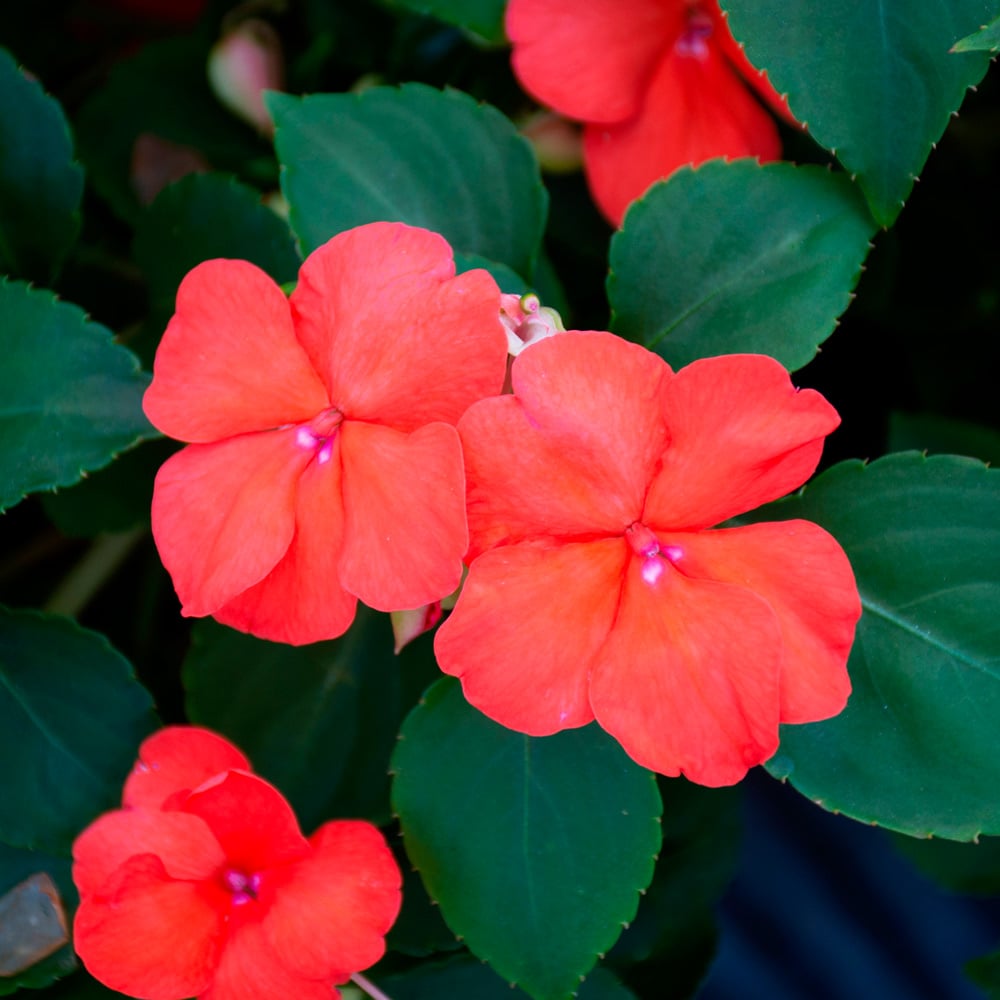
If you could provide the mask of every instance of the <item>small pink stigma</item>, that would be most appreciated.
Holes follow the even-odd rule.
[[[691,4],[685,27],[675,44],[676,51],[679,55],[704,60],[709,55],[708,40],[713,32],[713,25],[710,17],[697,8],[696,4]]]
[[[295,440],[297,446],[303,449],[315,451],[318,464],[324,464],[329,462],[332,456],[333,440],[339,427],[343,420],[343,413],[332,407],[323,411],[307,425],[301,425],[297,428]]]
[[[625,536],[633,552],[642,558],[640,572],[643,579],[649,585],[654,585],[662,578],[666,563],[675,564],[684,554],[681,546],[673,545],[661,546],[659,541],[651,530],[640,522],[635,522],[625,531]]]
[[[258,872],[248,875],[236,869],[228,869],[222,876],[223,885],[232,893],[232,902],[234,906],[241,906],[257,899],[261,883],[261,876]]]

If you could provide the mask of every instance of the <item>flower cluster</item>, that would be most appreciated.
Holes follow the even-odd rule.
[[[719,156],[775,159],[781,154],[776,125],[757,97],[790,122],[794,122],[786,104],[761,73],[751,65],[732,36],[716,0],[524,0],[511,0],[506,13],[506,30],[513,44],[513,69],[526,90],[542,103],[584,124],[584,167],[594,199],[609,221],[618,226],[628,205],[654,182],[682,166]]]
[[[252,773],[244,754],[216,734],[195,727],[170,727],[145,740],[123,791],[123,809],[101,815],[74,843],[73,877],[82,898],[74,923],[75,947],[88,971],[115,991],[150,1000],[175,1000],[196,996],[202,1000],[328,1000],[339,995],[334,986],[379,960],[384,951],[384,937],[399,911],[401,875],[380,831],[364,821],[332,821],[305,839],[288,804],[276,789]]]
[[[640,765],[710,785],[733,783],[775,751],[780,723],[816,721],[841,711],[850,690],[845,665],[861,606],[850,567],[839,545],[817,525],[798,521],[730,528],[716,526],[796,488],[811,475],[839,416],[816,391],[798,391],[776,360],[750,355],[706,359],[675,373],[657,355],[608,333],[570,331],[534,297],[503,295],[483,270],[455,276],[450,248],[438,235],[397,224],[374,224],[341,234],[307,258],[291,298],[245,261],[209,261],[187,276],[157,358],[145,410],[160,428],[193,443],[168,461],[156,479],[153,533],[188,614],[206,614],[266,638],[301,643],[338,635],[351,624],[357,599],[394,614],[398,645],[436,624],[468,565],[458,603],[435,637],[442,670],[461,678],[468,701],[505,726],[537,736],[597,720]]]

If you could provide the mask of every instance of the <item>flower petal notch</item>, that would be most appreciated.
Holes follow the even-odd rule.
[[[351,626],[358,599],[385,612],[433,604],[457,588],[468,540],[464,512],[464,474],[456,422],[471,403],[501,391],[506,373],[507,335],[500,321],[500,291],[488,273],[477,269],[456,276],[452,250],[440,235],[401,224],[375,223],[339,234],[308,257],[290,299],[265,273],[246,261],[212,260],[199,265],[182,281],[174,314],[157,352],[152,383],[143,398],[146,415],[163,432],[189,444],[163,465],[156,480],[152,510],[153,535],[187,616],[209,616],[265,639],[299,644],[334,638]]]
[[[583,160],[588,183],[599,209],[613,225],[620,225],[627,206],[651,185],[681,167],[717,157],[754,157],[764,162],[780,157],[779,133],[767,107],[794,124],[786,104],[761,72],[751,65],[732,36],[716,0],[592,0],[584,5],[568,0],[512,0],[507,9],[506,30],[513,45],[512,66],[523,87],[542,104],[585,123]]]
[[[385,935],[399,912],[401,875],[383,836],[368,822],[339,820],[327,823],[306,840],[288,804],[276,789],[249,771],[244,755],[216,734],[194,727],[169,727],[144,742],[121,809],[102,815],[74,843],[73,877],[82,898],[74,923],[75,948],[90,973],[115,991],[148,1000],[247,1000],[284,996],[320,1000],[340,996],[335,986],[382,958]],[[157,774],[162,763],[163,778],[147,788],[136,776]],[[161,802],[158,794],[172,784],[175,791]],[[185,783],[199,777],[206,778],[191,789]]]
[[[608,333],[573,331],[542,341],[516,359],[512,371],[513,394],[473,405],[458,424],[466,457],[471,544],[468,577],[454,610],[436,635],[437,660],[445,672],[461,678],[466,698],[497,723],[535,736],[597,721],[643,767],[713,786],[735,783],[776,751],[779,724],[818,721],[841,712],[851,689],[845,666],[862,608],[852,571],[837,541],[805,520],[719,528],[720,522],[783,496],[803,483],[816,470],[825,437],[840,423],[837,413],[817,391],[796,389],[779,363],[760,354],[706,358],[675,373],[658,356]]]

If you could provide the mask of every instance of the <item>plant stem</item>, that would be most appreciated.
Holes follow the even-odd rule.
[[[351,976],[351,980],[374,1000],[392,1000],[389,996],[383,992],[369,980],[358,972]]]
[[[81,559],[63,579],[52,594],[45,606],[46,612],[76,617],[118,569],[147,530],[140,527],[124,532],[99,535]]]

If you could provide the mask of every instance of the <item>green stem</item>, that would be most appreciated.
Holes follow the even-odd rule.
[[[140,527],[124,532],[98,535],[83,557],[64,578],[52,594],[44,608],[48,612],[76,618],[119,568],[145,533],[147,529]]]

